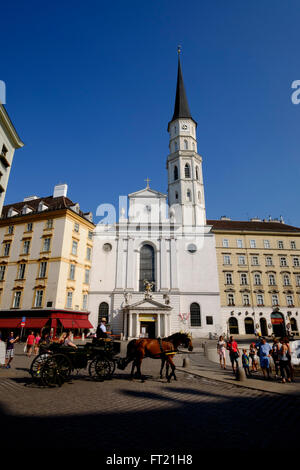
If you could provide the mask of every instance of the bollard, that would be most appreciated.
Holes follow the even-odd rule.
[[[188,357],[183,359],[183,363],[182,367],[185,368],[189,367],[190,365],[190,360]]]
[[[244,381],[246,379],[246,375],[243,367],[237,367],[235,372],[236,380],[240,381]]]

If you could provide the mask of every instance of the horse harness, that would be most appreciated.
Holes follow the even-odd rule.
[[[175,350],[171,350],[165,351],[163,348],[162,343],[162,339],[160,338],[157,339],[158,341],[161,353],[161,356],[176,355],[176,353],[179,351]]]

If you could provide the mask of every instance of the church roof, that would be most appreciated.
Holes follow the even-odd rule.
[[[181,68],[180,58],[178,55],[178,67],[177,80],[176,95],[175,102],[174,111],[172,119],[169,124],[173,121],[180,118],[186,118],[193,119],[191,115],[187,98]]]

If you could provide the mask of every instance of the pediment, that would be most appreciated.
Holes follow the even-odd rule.
[[[130,304],[123,307],[123,310],[139,310],[143,311],[147,310],[151,311],[160,310],[170,311],[173,308],[167,305],[156,301],[152,299],[145,299],[145,298],[133,304]]]
[[[146,188],[139,191],[132,193],[127,196],[130,198],[167,198],[167,195],[164,194],[154,190],[150,188]]]

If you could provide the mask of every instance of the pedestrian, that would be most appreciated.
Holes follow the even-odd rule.
[[[288,352],[287,354],[289,366],[290,372],[291,381],[293,382],[294,380],[294,367],[293,367],[291,355],[290,342],[288,337],[284,338],[285,342],[288,347]]]
[[[277,379],[280,375],[280,369],[279,356],[279,352],[281,347],[280,343],[278,339],[274,338],[274,340],[271,353],[275,368],[275,378]]]
[[[289,364],[290,349],[289,345],[285,339],[282,340],[282,345],[279,351],[279,360],[281,375],[281,383],[285,383],[287,378],[287,382],[291,382],[291,376]],[[286,374],[286,379],[285,377]]]
[[[14,332],[10,332],[10,335],[8,336],[6,350],[6,355],[5,366],[7,369],[12,367],[10,365],[13,359],[14,355],[14,344],[19,340],[19,336],[15,337],[14,334]]]
[[[252,372],[256,372],[257,370],[257,363],[256,358],[257,360],[257,353],[254,342],[250,344],[249,352],[249,356],[251,359],[251,368]]]
[[[225,371],[226,367],[226,344],[224,340],[223,336],[220,336],[217,345],[217,351],[219,356],[220,362],[220,367],[224,369]]]
[[[246,376],[247,377],[251,377],[250,366],[250,360],[246,349],[243,349],[242,359],[242,363]]]
[[[270,344],[266,342],[265,338],[261,338],[261,343],[259,349],[259,354],[260,362],[261,370],[262,368],[264,378],[266,378],[266,374],[268,379],[270,379],[270,362],[271,352],[272,348]]]
[[[239,351],[237,343],[234,339],[233,336],[230,336],[229,342],[227,342],[227,350],[229,350],[229,354],[232,366],[233,373],[235,373],[235,372],[239,365],[238,364],[238,359],[240,355],[240,351]]]
[[[34,344],[34,354],[37,355],[38,355],[39,351],[39,345],[41,338],[40,334],[38,332],[35,337]]]
[[[32,330],[27,338],[26,343],[26,352],[28,357],[30,357],[33,349],[35,338],[35,337]]]

